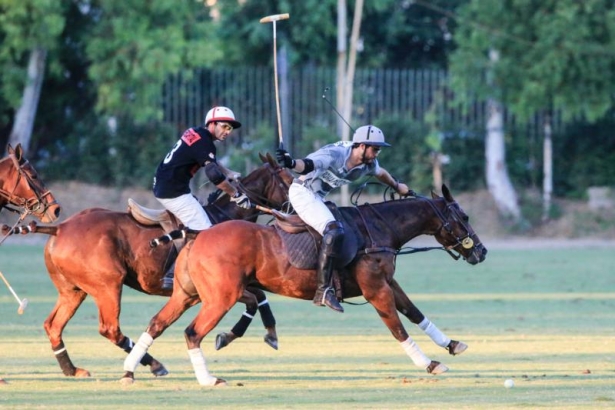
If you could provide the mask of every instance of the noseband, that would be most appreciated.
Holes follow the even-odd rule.
[[[433,201],[427,201],[430,205],[442,223],[435,233],[438,233],[443,230],[455,239],[456,242],[452,245],[446,246],[445,249],[453,259],[458,260],[461,256],[461,254],[457,248],[460,246],[465,249],[470,249],[481,244],[475,232],[472,231],[463,220],[456,206],[458,202],[447,202],[446,207],[446,214],[442,213],[434,204]],[[451,218],[463,227],[466,231],[466,235],[460,236],[455,235],[449,221],[449,217]],[[454,250],[459,254],[455,255],[451,250]]]

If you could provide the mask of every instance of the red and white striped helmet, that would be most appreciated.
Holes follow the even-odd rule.
[[[226,107],[222,106],[217,106],[209,110],[205,118],[205,123],[206,127],[210,122],[226,122],[233,126],[233,128],[241,128],[241,123],[236,120],[233,111]]]

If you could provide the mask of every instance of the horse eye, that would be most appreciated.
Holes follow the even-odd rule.
[[[468,215],[464,215],[462,218],[464,222],[469,222],[469,217]]]

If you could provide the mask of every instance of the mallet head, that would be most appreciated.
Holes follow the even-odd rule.
[[[23,314],[28,304],[28,300],[27,298],[23,298],[25,299],[21,300],[18,310],[18,314]]]
[[[260,23],[266,23],[273,22],[286,19],[289,19],[289,13],[284,13],[286,14],[279,14],[267,16],[260,19]]]

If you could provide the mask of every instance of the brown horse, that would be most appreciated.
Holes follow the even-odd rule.
[[[65,376],[90,377],[89,371],[74,366],[65,347],[62,334],[64,328],[87,296],[93,297],[99,311],[99,333],[126,352],[130,352],[134,344],[131,339],[121,332],[119,320],[123,284],[148,295],[170,296],[171,291],[162,289],[162,278],[172,256],[175,252],[173,244],[162,245],[154,249],[150,248],[150,241],[165,234],[160,225],[145,225],[138,222],[131,214],[98,208],[91,208],[76,214],[57,226],[35,227],[35,231],[52,235],[46,245],[44,254],[46,266],[59,295],[55,306],[45,321],[44,326],[54,353]],[[239,179],[238,184],[253,203],[268,207],[282,207],[287,200],[288,187],[293,177],[289,171],[278,166],[271,156],[267,154],[266,163],[245,177]],[[206,208],[213,223],[237,218],[255,223],[259,210],[238,208],[225,194]],[[149,365],[152,373],[158,377],[168,373],[162,364],[148,354],[140,361],[144,365]],[[275,321],[270,331],[275,339]],[[246,292],[245,300],[255,297]]]
[[[212,386],[226,383],[208,372],[200,346],[202,340],[241,297],[246,286],[259,286],[272,293],[312,301],[317,285],[315,271],[310,269],[298,269],[289,262],[287,246],[274,226],[265,226],[236,221],[230,221],[198,234],[197,238],[183,249],[178,258],[173,295],[153,319],[133,350],[125,360],[122,382],[128,384],[134,382],[134,372],[142,356],[157,337],[190,307],[203,301],[197,316],[185,330],[188,350],[199,384]],[[443,185],[443,198],[432,194],[432,198],[410,198],[340,209],[347,220],[352,220],[361,243],[354,257],[341,272],[341,288],[343,298],[362,296],[373,305],[381,318],[415,364],[433,375],[449,370],[445,365],[426,357],[410,337],[401,322],[396,310],[404,313],[438,344],[453,354],[461,353],[468,346],[448,338],[416,308],[393,278],[397,253],[406,242],[419,235],[431,235],[450,252],[456,252],[472,265],[482,262],[488,253],[469,223],[468,217],[453,198],[447,187]]]
[[[23,155],[23,150],[20,143],[14,148],[8,144],[8,156],[0,160],[0,209],[6,209],[20,214],[19,222],[31,215],[45,223],[50,223],[55,221],[59,218],[61,209],[51,192],[47,189],[44,183],[39,177],[35,169]]]

